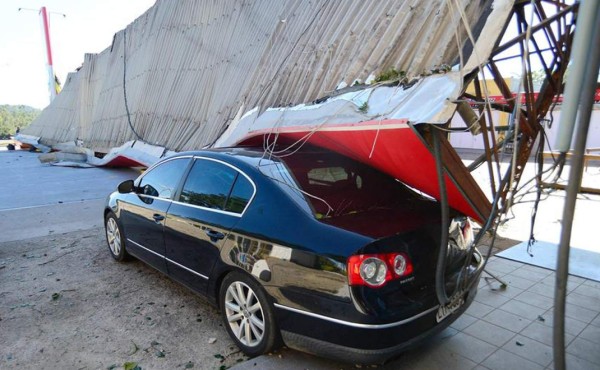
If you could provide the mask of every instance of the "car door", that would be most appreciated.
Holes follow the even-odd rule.
[[[184,157],[165,161],[145,173],[141,178],[136,181],[136,192],[128,195],[125,201],[120,204],[122,225],[127,239],[127,247],[131,253],[161,271],[166,272],[164,235],[163,231],[166,214],[185,172],[191,161],[191,157]]]
[[[178,197],[168,210],[165,228],[166,255],[169,274],[177,280],[202,293],[206,291],[211,270],[219,257],[220,247],[230,231],[241,218],[255,191],[255,186],[247,176],[234,167],[217,160],[206,158],[196,158]]]

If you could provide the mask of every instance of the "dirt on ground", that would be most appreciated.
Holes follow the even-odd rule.
[[[136,369],[224,369],[247,359],[232,342],[222,325],[218,311],[202,298],[150,267],[136,260],[122,264],[113,260],[106,245],[103,229],[94,229],[20,241],[0,243],[0,369]]]

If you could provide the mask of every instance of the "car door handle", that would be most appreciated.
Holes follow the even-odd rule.
[[[158,214],[154,214],[153,217],[154,221],[157,223],[159,223],[165,219],[166,218],[162,215]]]
[[[222,233],[211,229],[207,229],[206,231],[206,235],[210,238],[212,242],[218,242],[216,241],[222,239],[226,236]]]

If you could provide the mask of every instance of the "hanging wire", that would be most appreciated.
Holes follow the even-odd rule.
[[[523,83],[527,73],[527,61],[529,57],[529,45],[532,35],[531,26],[533,23],[534,12],[532,11],[525,37],[524,48],[522,55],[522,78],[520,81],[517,93],[515,107],[513,113],[514,121],[514,132],[512,133],[513,147],[518,148],[520,121],[522,112],[521,108],[522,102],[522,91]],[[528,253],[535,240],[533,230],[538,207],[541,196],[541,178],[544,174],[553,170],[559,162],[556,162],[549,170],[543,171],[543,140],[538,147],[537,153],[538,163],[538,169],[535,176],[529,182],[536,180],[537,186],[535,205],[532,212],[532,223],[530,237],[528,244]],[[513,150],[510,175],[510,184],[514,184],[516,175],[517,150]],[[517,192],[523,189],[523,185],[517,190],[509,190],[508,195],[508,202],[505,208],[505,212],[509,210],[514,203],[514,198]],[[489,96],[485,82],[485,76],[483,70],[480,69],[484,76],[483,80],[484,84],[485,95]],[[464,19],[464,14],[455,1],[456,8]],[[471,33],[466,24],[467,29],[467,33],[474,44]],[[489,99],[485,99],[486,104],[491,105]],[[531,0],[530,5],[534,7],[535,1]],[[541,134],[547,139],[543,129]],[[473,52],[476,53],[475,47]]]
[[[510,201],[513,206],[518,203],[515,200],[517,193],[530,183],[535,180],[536,195],[532,209],[530,232],[527,248],[527,252],[532,256],[532,247],[536,241],[534,233],[534,229],[540,201],[542,201],[543,183],[548,180],[542,178],[546,173],[553,172],[561,163],[560,158],[553,158],[553,164],[546,170],[543,169],[544,163],[544,144],[547,143],[549,150],[551,147],[545,131],[545,127],[541,126],[541,133],[542,137],[539,142],[536,154],[536,162],[537,164],[535,176],[513,192]],[[526,35],[525,51],[522,57],[522,78],[519,85],[519,96],[521,93],[521,87],[525,76],[526,62],[529,56],[529,42],[532,37],[531,30],[533,21],[534,12],[532,8],[529,26]],[[553,111],[559,99],[555,99],[550,109],[550,126],[554,120]],[[560,177],[560,168],[556,175],[555,181]],[[513,164],[515,163],[516,151],[513,154]],[[518,137],[518,133],[515,137],[515,148]],[[510,176],[514,180],[514,171]],[[522,103],[520,98],[517,101],[518,104]],[[516,114],[520,114],[520,109],[518,109]],[[517,126],[520,121],[517,116]],[[540,54],[539,58],[543,58]],[[534,6],[532,1],[531,5]]]
[[[318,130],[322,128],[325,122],[314,126],[304,135],[285,148],[281,149],[277,146],[285,112],[284,111],[270,131],[265,134],[263,142],[264,157],[292,155],[302,148]],[[493,211],[475,240],[479,241],[484,233],[489,229],[499,202],[501,189],[508,179],[506,176],[500,183],[500,187],[498,193],[494,199],[493,207]],[[475,47],[476,43],[466,20],[466,16],[455,0],[455,5],[459,12],[470,40],[473,44],[473,52],[478,59],[477,50]],[[485,77],[485,71],[482,67],[482,65],[478,65],[479,72],[483,77],[482,83],[485,97],[490,96]],[[469,126],[465,131],[476,125],[485,113],[478,114],[478,120]],[[486,98],[483,103],[491,110],[491,102],[489,98]],[[514,165],[510,165],[508,170],[511,170],[511,181],[514,180]],[[313,198],[318,199],[326,203],[323,199],[301,191],[302,193]],[[435,125],[432,126],[438,131],[451,131]],[[371,152],[371,156],[375,148],[377,139],[376,135]],[[517,99],[518,113],[520,113],[520,99]],[[493,242],[488,251],[488,259],[493,248]],[[496,222],[494,229],[495,231],[501,222]],[[335,117],[338,112],[336,112],[327,118]],[[516,142],[518,136],[518,126],[517,133],[514,138]],[[448,0],[449,6],[452,6],[451,0]],[[440,178],[443,184],[443,174]],[[520,117],[517,115],[517,124]],[[496,233],[495,232],[493,240],[495,240]],[[462,49],[461,51],[461,62],[462,60]],[[447,301],[447,298],[440,301]],[[498,176],[502,178],[499,172]],[[377,128],[379,133],[380,127]]]
[[[309,142],[310,138],[324,127],[327,123],[337,116],[344,107],[342,106],[326,118],[320,123],[314,126],[300,138],[283,148],[278,148],[277,144],[285,118],[286,110],[282,110],[282,113],[268,132],[264,134],[263,141],[263,155],[259,161],[259,167],[262,159],[270,159],[274,156],[281,158],[293,155],[299,151]],[[379,87],[389,83],[389,81],[374,84],[367,88],[358,92],[352,99],[361,101],[364,95],[371,95],[372,91]],[[292,188],[311,198],[321,201],[327,206],[328,210],[326,217],[334,210],[329,203],[322,198],[298,188]],[[373,154],[377,141],[378,134],[381,129],[381,118],[377,129],[377,134],[372,144],[371,155]],[[388,100],[388,106],[390,106],[391,100],[395,94],[402,86],[398,84],[395,88],[394,93],[390,94]],[[377,116],[379,117],[385,117],[390,115],[396,108],[392,107],[387,111]],[[265,174],[267,177],[291,187],[291,185]]]
[[[126,52],[127,46],[126,42],[127,38],[127,27],[123,31],[123,86],[124,102],[126,110],[127,116],[128,124],[130,128],[138,140],[143,141],[142,137],[137,133],[133,126],[131,121],[131,117],[128,105],[127,95],[126,88],[126,69],[127,65],[126,58]]]
[[[448,251],[449,217],[449,206],[447,196],[447,189],[445,183],[445,177],[441,154],[439,132],[432,130],[432,134],[434,152],[438,182],[438,187],[440,195],[441,221],[441,233],[440,248],[438,252],[438,257],[436,266],[435,281],[436,295],[440,304],[445,305],[449,300],[446,290],[445,277],[445,273],[446,259]],[[458,285],[454,288],[458,289]]]
[[[447,237],[448,233],[447,226],[448,218],[445,214],[448,210],[448,205],[442,192],[446,191],[445,186],[439,146],[438,132],[433,135],[434,145],[434,153],[436,160],[436,167],[438,171],[438,178],[442,210],[442,237],[436,270],[436,294],[439,302],[443,305],[449,300],[445,290],[444,273],[444,263],[447,247],[444,243],[447,243]],[[455,292],[462,286],[469,290],[478,279],[479,274],[485,267],[493,249],[493,244],[490,246],[482,267],[476,275],[469,276],[466,272],[472,260],[475,247],[477,246],[487,231],[494,220],[498,202],[500,198],[502,186],[506,179],[500,181],[499,188],[492,205],[492,210],[484,225],[479,232],[470,246],[463,266],[457,277],[457,282]],[[473,53],[479,62],[480,60],[476,46],[475,38],[473,36],[464,11],[459,7],[458,3],[454,0],[454,5],[459,13],[468,36],[473,46]],[[485,79],[485,73],[480,63],[477,68],[483,77],[483,84],[484,96],[488,97],[490,96]],[[486,103],[491,111],[491,103],[487,97]],[[447,0],[448,6],[452,8],[453,3],[449,0]],[[434,125],[432,126],[440,131],[445,131]],[[476,124],[482,116],[479,116]],[[443,208],[447,208],[445,212]]]
[[[481,81],[483,89],[484,102],[486,107],[486,112],[491,112],[492,109],[489,90],[487,84],[487,80],[485,70],[480,62],[482,59],[479,55],[476,45],[477,45],[475,38],[470,27],[468,18],[463,10],[459,5],[457,0],[451,1],[452,0],[447,0],[449,6],[454,5],[459,14],[468,37],[472,45],[473,49],[472,53],[474,54],[478,62],[477,68],[482,77]],[[502,179],[500,164],[500,161],[495,152],[493,157],[496,161],[496,170],[498,179]],[[492,185],[494,182],[494,174],[490,164],[490,178]],[[492,213],[489,217],[495,217]],[[490,117],[490,123],[492,123],[491,116]],[[478,120],[482,118],[479,116]]]
[[[265,136],[263,143],[263,148],[265,151],[265,157],[268,153],[269,156],[274,155],[281,157],[294,154],[304,146],[314,134],[323,128],[327,123],[337,116],[344,107],[342,106],[325,118],[324,118],[322,122],[314,126],[305,134],[299,139],[298,139],[284,148],[276,150],[281,127],[285,121],[284,117],[286,112],[285,110]],[[370,94],[374,87],[360,91],[354,98],[355,99],[361,98],[363,94]],[[383,114],[384,116],[389,114],[393,109]],[[274,137],[272,141],[270,139]]]
[[[519,134],[521,114],[522,96],[523,83],[527,76],[527,69],[529,57],[529,45],[532,33],[531,29],[532,29],[531,25],[533,22],[534,13],[532,10],[529,25],[526,31],[525,42],[522,43],[523,47],[523,55],[521,59],[521,79],[520,79],[517,91],[516,102],[513,115],[514,117],[514,123],[513,148],[519,148]],[[513,150],[512,161],[512,169],[510,173],[510,184],[512,185],[515,181],[516,174],[517,150]],[[509,190],[507,194],[507,204],[505,208],[509,209],[511,206],[514,194],[511,186],[509,186]],[[535,4],[535,0],[531,0],[529,4],[533,7]]]

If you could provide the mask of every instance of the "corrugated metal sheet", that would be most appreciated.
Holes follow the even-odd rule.
[[[55,100],[24,133],[42,137],[42,143],[52,144],[80,139],[89,148],[104,150],[118,146],[129,140],[136,139],[178,151],[203,147],[214,142],[234,118],[256,107],[262,109],[310,102],[331,92],[342,83],[348,86],[393,67],[414,77],[443,64],[455,64],[459,58],[459,50],[471,50],[458,9],[462,9],[477,39],[493,7],[511,5],[510,0],[367,1],[363,0],[325,1],[292,0],[282,1],[228,1],[159,0],[153,7],[122,31],[116,34],[112,45],[100,54],[87,54],[82,69],[69,75],[65,87]],[[126,95],[132,125],[128,123],[124,91]],[[506,19],[499,19],[496,24],[502,25]],[[491,35],[491,43],[500,35]],[[488,55],[478,55],[480,60]]]

